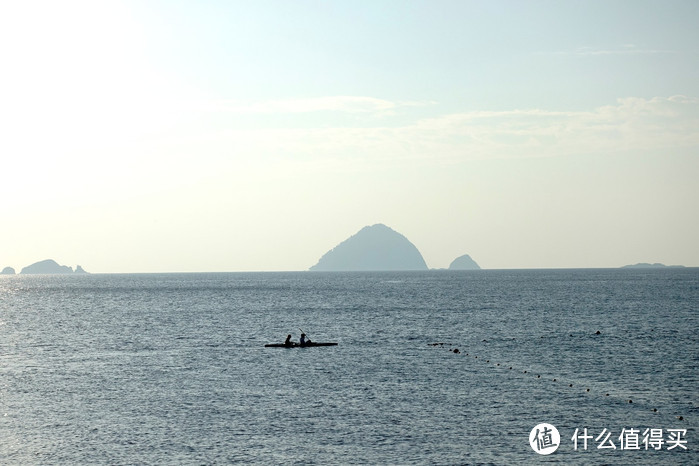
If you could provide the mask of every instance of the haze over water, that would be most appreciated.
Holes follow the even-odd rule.
[[[529,431],[540,422],[552,423],[561,433],[561,447],[548,459],[569,464],[696,464],[699,435],[696,362],[699,358],[699,271],[695,269],[656,270],[577,270],[379,273],[271,273],[50,276],[0,276],[0,461],[4,464],[209,464],[213,463],[414,464],[526,463],[541,460],[528,444]],[[686,428],[687,450],[623,451],[598,450],[592,441],[587,451],[574,451],[570,439],[576,427],[596,433],[606,427],[617,436],[622,428]],[[338,341],[338,347],[298,349],[264,348],[264,343],[281,342],[289,332],[297,339],[301,328],[315,341]]]
[[[0,2],[0,103],[0,266],[17,268],[48,258],[96,273],[295,271],[309,269],[324,253],[366,225],[384,223],[413,241],[430,268],[445,268],[457,257],[468,253],[485,269],[611,267],[643,262],[699,266],[697,200],[699,196],[699,3],[695,0],[602,0],[570,1],[470,0],[291,1],[36,0]]]

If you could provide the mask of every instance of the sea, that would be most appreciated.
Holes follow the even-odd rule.
[[[325,273],[307,272],[273,273],[31,275],[0,276],[0,465],[55,465],[364,464],[373,465],[540,464],[699,464],[699,268],[589,269]],[[338,346],[302,348],[265,348],[266,343],[282,343],[289,333],[295,341],[303,331],[314,342],[338,342]]]

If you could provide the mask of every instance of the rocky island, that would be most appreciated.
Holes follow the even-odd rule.
[[[481,270],[481,267],[467,254],[461,256],[456,258],[449,266],[449,270]]]
[[[309,270],[314,271],[398,271],[429,270],[420,252],[406,237],[383,224],[376,224],[371,226],[367,226],[323,255],[316,265],[312,266]]]
[[[679,265],[668,265],[670,266],[660,263],[638,263],[636,264],[626,265],[620,268],[682,268],[685,266]]]
[[[6,267],[1,270],[0,275],[13,275],[16,273],[14,268],[10,267]]]
[[[48,259],[33,264],[23,268],[20,273],[23,274],[63,274],[82,273],[86,273],[79,264],[75,271],[69,266],[60,265],[53,260]]]

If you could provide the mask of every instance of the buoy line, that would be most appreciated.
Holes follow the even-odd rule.
[[[444,342],[435,342],[427,345],[430,346],[444,348],[448,348],[449,353],[458,354],[484,362],[484,357],[480,358],[476,355],[461,351],[457,345],[448,344]],[[675,416],[677,420],[684,422],[685,418],[682,414],[678,416]],[[521,374],[533,374],[535,373],[527,370],[522,370]],[[505,365],[501,365],[501,363],[494,363],[493,367],[505,367]],[[562,382],[557,377],[550,380],[555,383]],[[633,404],[633,398],[627,398],[627,404]],[[660,412],[658,408],[654,407],[651,412],[657,413]],[[538,372],[535,377],[540,380],[543,376]],[[584,393],[591,393],[591,389],[587,386]],[[491,364],[491,359],[485,359],[485,364]],[[573,388],[575,384],[571,383],[567,383],[569,388]],[[610,397],[610,393],[606,392],[604,394],[605,397]],[[515,370],[512,366],[508,366],[508,370]]]

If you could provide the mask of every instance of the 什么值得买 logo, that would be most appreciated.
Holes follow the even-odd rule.
[[[688,449],[687,429],[683,428],[644,428],[623,427],[618,435],[612,430],[604,428],[597,434],[585,427],[581,429],[577,428],[570,439],[572,443],[573,451],[587,451],[589,444],[596,444],[596,450],[658,450],[665,449],[669,451],[675,450],[679,451]],[[537,454],[546,455],[554,453],[560,446],[560,434],[556,427],[547,423],[540,423],[531,430],[529,437],[530,446]]]

